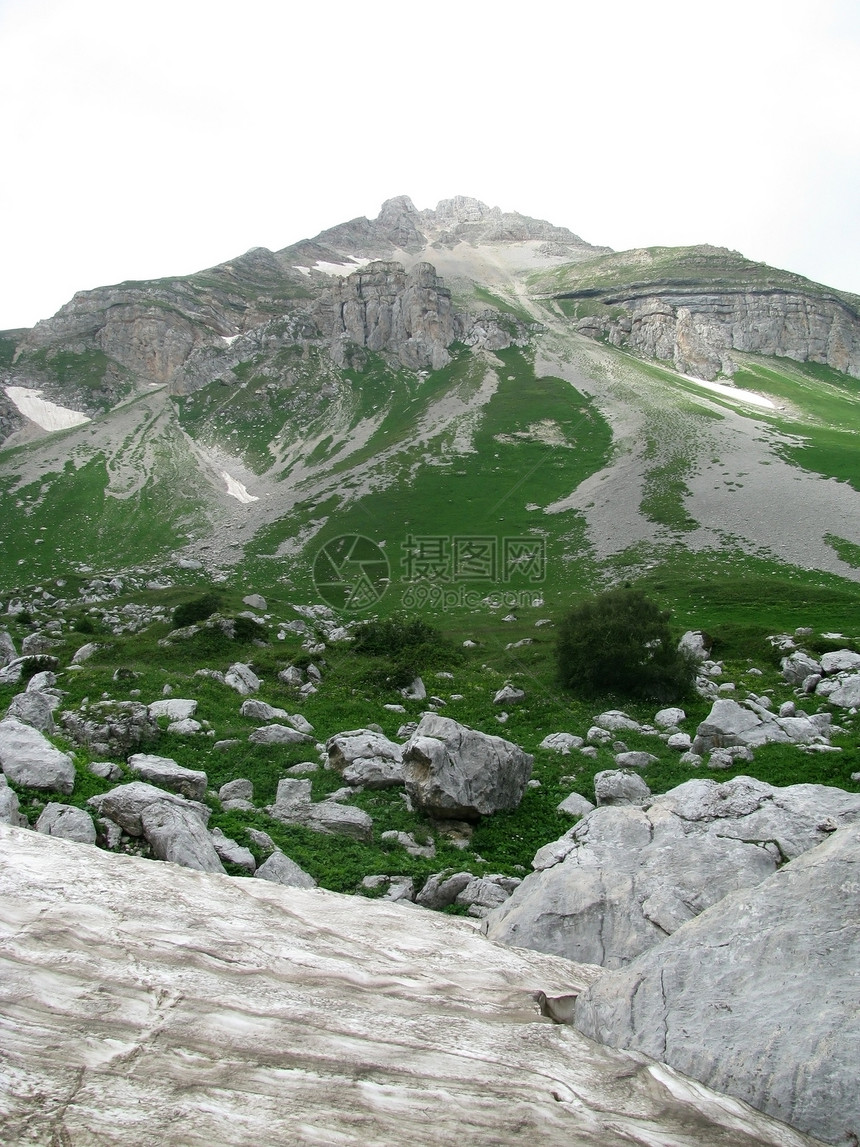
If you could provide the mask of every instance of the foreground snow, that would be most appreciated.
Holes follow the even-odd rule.
[[[671,1144],[675,1147],[799,1147],[812,1141],[637,1054],[611,1051],[538,1016],[530,995],[536,988],[557,995],[583,986],[598,969],[492,944],[468,922],[412,907],[185,870],[0,825],[0,1008],[3,1054],[0,1064],[0,1138],[4,1142],[142,1147],[146,1144],[399,1144],[505,1144],[588,1145]]]
[[[225,481],[227,488],[227,493],[243,504],[249,504],[258,501],[259,498],[249,493],[244,485],[232,477],[226,470],[221,470],[221,476]]]

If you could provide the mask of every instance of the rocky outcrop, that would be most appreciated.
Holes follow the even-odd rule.
[[[463,332],[463,317],[455,313],[450,295],[430,263],[418,263],[407,273],[400,263],[377,261],[335,283],[315,304],[313,316],[330,347],[335,362],[342,367],[348,363],[348,344],[394,355],[407,369],[440,369],[450,361],[448,348]]]
[[[704,288],[700,291],[658,285],[638,287],[600,293],[606,312],[582,317],[575,324],[579,332],[593,338],[599,338],[644,357],[672,362],[678,371],[709,380],[735,373],[734,351],[823,363],[849,375],[860,376],[860,317],[850,305],[838,297],[774,289],[758,291],[739,288]]]
[[[537,871],[528,876],[505,904],[488,917],[488,935],[495,940],[613,968],[623,966],[736,889],[751,888],[774,873],[781,864],[816,846],[838,828],[860,820],[860,796],[819,785],[797,785],[779,789],[748,777],[736,777],[724,784],[693,779],[640,807],[632,805],[604,805],[592,811],[559,840],[540,849],[533,862]]]
[[[860,1014],[856,1006],[856,971],[860,957],[860,922],[856,909],[860,862],[860,825],[846,827],[784,867],[756,887],[731,894],[624,969],[606,974],[576,1000],[575,1023],[582,1032],[611,1046],[643,1052],[829,1143],[855,1143],[860,1135],[860,1092],[856,1085],[857,1048],[860,1037]]]
[[[521,1142],[525,1134],[543,1147],[619,1147],[632,1141],[681,1147],[805,1147],[804,1137],[640,1057],[609,1050],[540,1016],[531,994],[538,988],[551,998],[581,990],[594,973],[555,958],[489,944],[469,921],[419,911],[410,906],[165,867],[16,829],[0,827],[0,914],[7,937],[0,951],[0,1009],[3,1015],[4,1086],[0,1130],[3,1142],[144,1146],[156,1143],[266,1143],[468,1144],[475,1147]]]

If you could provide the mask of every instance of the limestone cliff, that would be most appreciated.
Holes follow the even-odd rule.
[[[860,299],[821,286],[798,276],[748,261],[736,253],[719,248],[701,247],[627,252],[564,269],[555,279],[561,289],[546,291],[574,321],[577,331],[642,356],[672,362],[679,371],[708,379],[735,373],[734,352],[783,357],[822,364],[860,378]],[[548,277],[536,284],[539,294],[553,285]]]

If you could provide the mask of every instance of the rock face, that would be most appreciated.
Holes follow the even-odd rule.
[[[404,749],[403,770],[407,792],[414,805],[440,818],[474,820],[499,810],[518,807],[533,767],[533,758],[511,742],[469,729],[453,720],[426,712]]]
[[[333,358],[339,366],[347,365],[347,343],[378,352],[386,351],[397,356],[402,365],[410,369],[439,369],[451,361],[447,349],[463,332],[463,317],[454,314],[450,293],[442,284],[431,263],[418,263],[407,273],[400,263],[377,261],[338,281],[317,301],[313,315],[323,334],[330,342]]]
[[[0,828],[0,922],[0,1010],[4,1016],[4,1081],[0,1136],[4,1142],[116,1144],[118,1127],[124,1147],[180,1143],[351,1143],[415,1145],[462,1143],[482,1147],[522,1141],[524,1133],[546,1147],[624,1147],[632,1141],[690,1147],[810,1147],[805,1137],[641,1057],[606,1049],[539,1016],[531,995],[538,987],[551,997],[581,990],[594,973],[551,957],[488,944],[469,921],[421,912],[410,906],[284,887],[262,880],[231,880],[90,849],[19,829]]]
[[[774,873],[780,864],[818,845],[833,829],[860,820],[860,796],[823,786],[799,785],[779,789],[747,777],[737,777],[724,784],[694,779],[651,801],[644,807],[610,805],[593,810],[557,842],[544,846],[534,858],[537,871],[526,877],[510,899],[488,918],[488,935],[496,941],[535,949],[611,968],[620,968],[735,890],[754,887]]]
[[[70,757],[53,746],[41,732],[11,716],[0,721],[0,768],[13,783],[23,786],[66,794],[71,794],[75,781],[75,767]]]
[[[860,826],[845,827],[753,889],[733,893],[622,970],[608,973],[576,1000],[575,1021],[581,1031],[611,1046],[645,1052],[829,1143],[854,1143],[860,1135],[860,1094],[856,1082],[860,1019],[857,1007],[856,970],[860,961],[860,922],[856,909],[860,862]]]
[[[730,375],[736,369],[731,352],[744,352],[821,363],[855,376],[860,375],[860,319],[848,299],[837,294],[798,280],[796,290],[787,285],[763,285],[761,289],[715,283],[642,282],[641,272],[638,282],[605,291],[588,290],[588,297],[597,296],[607,309],[578,319],[576,329],[592,338],[601,337],[636,354],[672,362],[678,371],[711,380],[721,374]],[[555,297],[575,299],[587,297],[575,291]]]

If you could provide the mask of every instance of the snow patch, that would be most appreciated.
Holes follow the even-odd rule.
[[[763,408],[776,409],[776,405],[769,399],[756,393],[739,388],[733,385],[707,381],[687,374],[681,374],[683,378],[698,385],[728,398],[746,402]]]
[[[239,333],[231,336],[221,336],[222,340],[226,346],[230,346],[240,337]]]
[[[313,268],[299,265],[292,268],[309,277],[312,270],[329,275],[344,277],[350,274],[371,262],[371,259],[348,256],[349,262],[345,263],[338,263],[322,261],[317,261]]]
[[[221,470],[221,477],[225,480],[228,495],[233,497],[243,504],[247,504],[260,500],[257,496],[251,495],[243,484],[234,479],[226,470]]]
[[[42,391],[23,387],[7,386],[4,391],[20,413],[44,430],[51,432],[70,428],[92,421],[88,416],[41,398]]]

